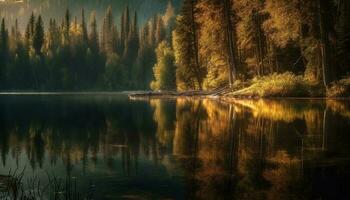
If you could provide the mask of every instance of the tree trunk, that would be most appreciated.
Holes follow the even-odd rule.
[[[320,45],[322,64],[323,85],[327,88],[331,82],[331,70],[332,58],[331,45],[329,39],[328,16],[327,18],[327,7],[326,1],[328,0],[318,0],[318,9],[319,19],[320,34],[321,36],[320,41]]]
[[[266,43],[263,31],[262,30],[261,25],[262,23],[261,16],[258,11],[254,9],[253,12],[253,19],[255,27],[255,31],[256,31],[255,35],[256,51],[256,58],[258,66],[259,73],[257,74],[262,75],[266,74],[265,73],[265,66],[264,59],[266,51],[266,47],[265,43]]]
[[[268,52],[269,51],[271,52],[271,56],[269,57],[269,61],[270,69],[269,73],[271,73],[271,74],[278,71],[278,62],[276,53],[276,49],[275,45],[271,42],[267,40],[267,43],[269,47],[269,48]]]
[[[305,54],[303,42],[304,42],[303,29],[303,23],[302,21],[299,25],[299,45],[301,57],[302,63],[305,70],[307,65],[307,60],[305,58]],[[303,13],[302,5],[303,7],[301,0],[299,0],[298,3],[298,8],[299,12],[303,17],[302,13]]]
[[[199,89],[202,90],[202,80],[200,72],[200,71],[199,52],[197,31],[195,19],[195,6],[196,0],[191,0],[191,14],[192,34],[194,55],[195,67],[196,78],[198,83]]]
[[[230,0],[224,0],[224,10],[225,26],[226,24],[225,30],[228,48],[228,52],[229,56],[228,60],[229,64],[229,81],[230,85],[233,85],[237,77],[238,60],[237,59],[237,42],[236,31],[233,24],[232,19],[231,21],[232,15],[232,9],[231,5]]]

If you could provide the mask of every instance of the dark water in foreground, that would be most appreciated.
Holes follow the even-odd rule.
[[[47,174],[54,174],[59,177],[69,177],[77,180],[79,191],[86,192],[93,183],[95,199],[293,199],[350,199],[350,102],[345,101],[303,100],[254,100],[237,101],[230,104],[212,100],[187,100],[183,99],[171,100],[129,101],[124,95],[4,96],[0,98],[0,174],[6,174],[12,169],[26,167],[25,178],[36,176],[45,182]]]

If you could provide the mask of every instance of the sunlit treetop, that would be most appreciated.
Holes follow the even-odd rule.
[[[166,9],[169,1],[177,8],[181,5],[181,0],[107,0],[0,0],[0,16],[5,17],[8,22],[12,24],[16,19],[19,19],[19,26],[23,28],[29,17],[32,12],[36,14],[41,14],[45,23],[49,22],[49,18],[55,18],[60,19],[68,7],[70,9],[72,16],[79,16],[83,7],[86,11],[88,17],[92,11],[96,11],[97,22],[100,22],[104,15],[105,10],[110,6],[112,7],[116,19],[119,18],[122,12],[126,6],[130,6],[130,10],[134,10],[138,11],[140,22],[145,22],[150,17]]]

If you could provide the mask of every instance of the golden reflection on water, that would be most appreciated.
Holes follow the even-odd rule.
[[[96,164],[101,159],[106,165],[109,173],[115,171],[116,159],[120,161],[124,173],[128,175],[135,173],[142,167],[139,160],[150,160],[156,165],[163,165],[171,175],[182,177],[187,188],[186,197],[190,199],[265,199],[305,199],[317,197],[310,185],[317,174],[309,173],[314,169],[341,166],[338,173],[342,174],[349,164],[350,138],[346,131],[350,128],[349,120],[350,116],[349,102],[330,100],[236,100],[225,102],[213,100],[189,99],[182,98],[174,100],[153,99],[143,107],[119,107],[113,111],[109,111],[89,105],[89,112],[84,115],[79,115],[80,119],[73,115],[67,114],[67,109],[63,115],[53,104],[52,110],[62,114],[63,118],[53,117],[45,119],[41,113],[37,113],[30,119],[17,110],[21,114],[11,113],[0,119],[7,125],[1,127],[0,148],[3,168],[8,169],[17,165],[23,153],[33,169],[43,168],[45,162],[49,162],[53,167],[59,161],[63,162],[68,173],[73,165],[81,163],[87,171],[99,170]],[[8,160],[14,161],[7,165]]]
[[[321,166],[325,163],[335,166],[349,163],[348,151],[349,141],[339,141],[344,135],[349,126],[349,111],[348,102],[334,101],[304,101],[298,100],[290,101],[256,100],[236,100],[230,103],[208,100],[187,100],[181,99],[177,101],[177,117],[175,122],[174,151],[175,155],[192,155],[196,161],[190,168],[195,169],[193,175],[198,185],[194,197],[206,199],[215,199],[224,194],[223,190],[230,191],[241,199],[292,199],[307,198],[309,194],[302,195],[302,191],[308,191],[308,187],[295,186],[299,184],[306,186],[303,174],[307,173],[305,169]],[[337,154],[334,158],[324,159],[324,155],[330,152]],[[346,159],[345,163],[338,160]],[[189,131],[192,136],[187,136]],[[224,195],[220,198],[228,197]]]

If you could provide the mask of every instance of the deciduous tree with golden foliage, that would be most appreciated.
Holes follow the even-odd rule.
[[[209,90],[226,85],[232,85],[234,81],[238,79],[249,84],[251,79],[262,76],[268,76],[278,73],[292,72],[295,76],[302,75],[305,88],[309,88],[309,95],[325,95],[324,91],[328,90],[331,85],[337,84],[337,81],[350,74],[346,66],[346,56],[350,51],[346,45],[348,41],[349,26],[344,22],[349,21],[349,3],[340,0],[336,1],[327,0],[321,1],[294,0],[288,1],[266,0],[239,0],[217,1],[199,0],[197,1],[184,1],[182,13],[180,12],[174,32],[174,46],[177,64],[177,74],[178,86],[185,85],[180,89],[204,89]],[[299,91],[291,91],[287,93],[298,95]],[[201,69],[202,76],[198,76],[197,69]],[[198,55],[198,65],[196,65],[196,55]],[[202,77],[204,81],[199,81],[198,77]],[[198,47],[198,54],[195,53]]]

